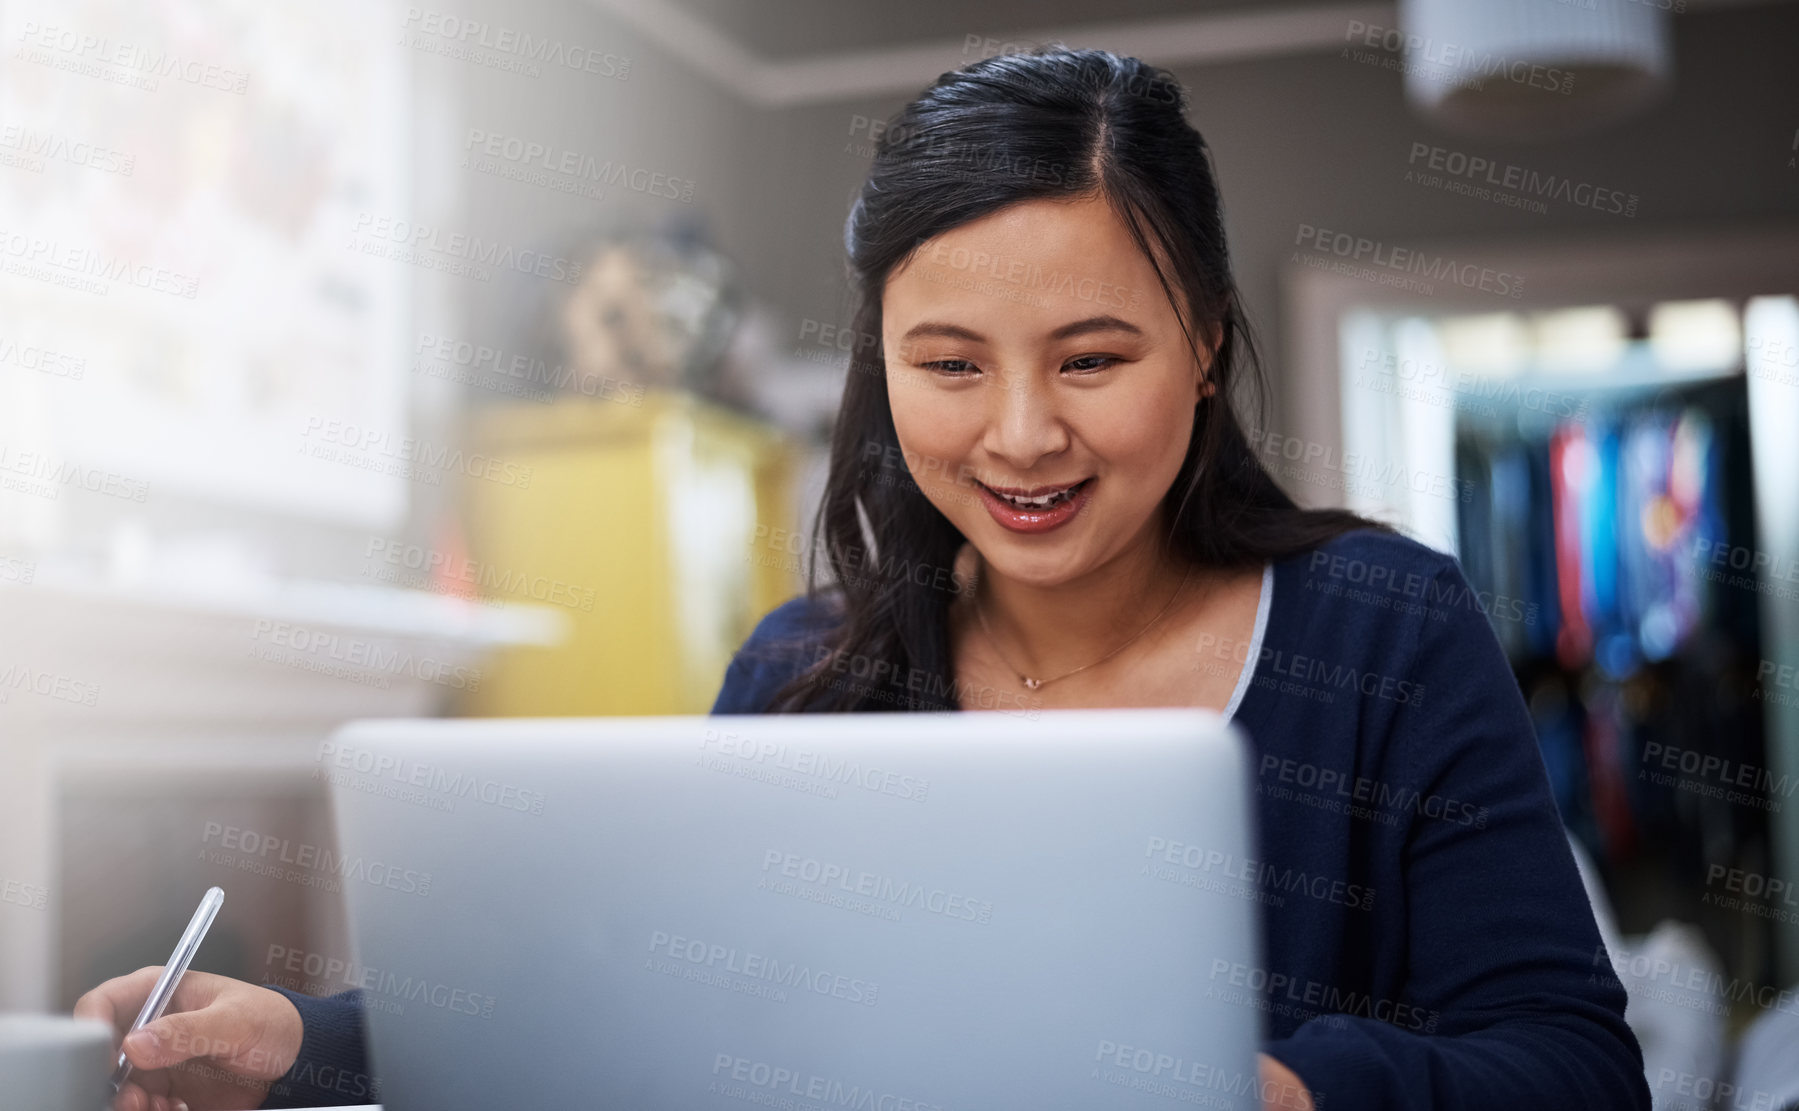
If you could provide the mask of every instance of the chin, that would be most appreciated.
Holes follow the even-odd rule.
[[[1091,569],[1091,561],[1073,551],[1073,545],[1056,545],[1069,550],[1052,550],[1019,542],[1019,538],[1006,533],[996,537],[984,537],[982,542],[975,545],[984,564],[993,572],[1017,583],[1042,588],[1060,586],[1081,576]]]

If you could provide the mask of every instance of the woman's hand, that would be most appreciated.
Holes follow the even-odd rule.
[[[190,971],[183,976],[164,1016],[125,1040],[122,1047],[134,1070],[114,1101],[114,1111],[216,1111],[259,1107],[266,1098],[271,1084],[291,1068],[302,1044],[303,1028],[298,1010],[283,996],[271,990],[213,974]],[[82,996],[74,1007],[74,1016],[104,1021],[115,1029],[115,1047],[137,1016],[162,970],[154,965],[108,981]]]
[[[304,1033],[299,1013],[287,999],[274,991],[220,976],[190,971],[181,980],[166,1014],[126,1040],[123,1048],[135,1071],[114,1102],[115,1111],[217,1111],[261,1105],[273,1081],[287,1072],[297,1057]],[[140,1010],[162,969],[154,966],[105,982],[80,998],[73,1014],[105,1021],[122,1036]],[[1312,1097],[1295,1073],[1268,1054],[1257,1054],[1265,1111],[1313,1111]]]
[[[1278,1060],[1266,1054],[1258,1054],[1258,1058],[1264,1111],[1314,1111],[1314,1105],[1310,1093],[1298,1076]]]

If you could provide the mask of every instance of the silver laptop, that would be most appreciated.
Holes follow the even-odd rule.
[[[1139,709],[966,713],[361,722],[343,728],[320,751],[335,803],[342,874],[382,1102],[392,1111],[600,1108],[664,1111],[758,1107],[921,1111],[1014,1108],[1258,1108],[1259,949],[1249,763],[1243,736],[1207,710]]]

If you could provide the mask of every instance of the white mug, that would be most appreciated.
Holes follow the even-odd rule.
[[[111,1101],[112,1030],[97,1020],[29,1013],[0,1013],[0,1106],[21,1111],[104,1111]]]

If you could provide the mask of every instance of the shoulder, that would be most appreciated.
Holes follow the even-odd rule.
[[[1423,583],[1449,573],[1460,576],[1459,564],[1453,556],[1436,550],[1401,534],[1373,528],[1362,528],[1343,533],[1287,560],[1308,577],[1385,590],[1396,582],[1402,591],[1411,582]]]
[[[1455,557],[1403,536],[1379,530],[1355,530],[1277,562],[1271,611],[1245,714],[1267,732],[1313,731],[1322,746],[1334,735],[1345,745],[1376,745],[1359,756],[1375,775],[1412,783],[1413,761],[1450,761],[1468,746],[1508,731],[1530,739],[1529,715],[1494,628],[1497,620],[1532,619],[1505,611],[1490,592],[1474,590]],[[1378,737],[1399,736],[1391,750]],[[1344,714],[1346,694],[1357,715]]]
[[[1439,632],[1454,630],[1465,635],[1475,621],[1484,623],[1478,596],[1469,588],[1456,558],[1393,531],[1357,528],[1276,563],[1268,639],[1297,651],[1311,649],[1322,657],[1388,673],[1413,666],[1421,643]]]
[[[820,649],[843,618],[841,597],[833,591],[814,596],[802,595],[786,601],[764,616],[735,654],[711,713],[762,713],[772,695],[818,657]]]
[[[833,591],[813,596],[801,595],[782,603],[763,617],[739,650],[739,655],[760,658],[780,657],[815,646],[843,620],[842,596]]]

